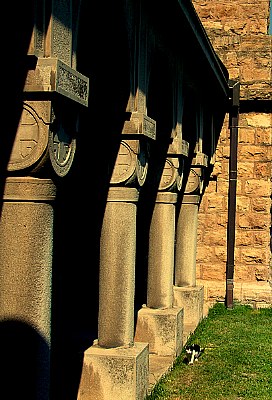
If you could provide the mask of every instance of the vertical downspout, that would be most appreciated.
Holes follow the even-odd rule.
[[[234,271],[235,236],[236,206],[237,169],[237,157],[238,135],[239,106],[240,90],[240,86],[239,82],[229,81],[230,93],[230,113],[229,117],[230,139],[229,177],[228,207],[227,243],[227,253],[226,276],[226,295],[225,304],[227,308],[233,308],[233,293],[234,285],[233,281]]]

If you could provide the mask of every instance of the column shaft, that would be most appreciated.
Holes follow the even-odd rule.
[[[178,218],[176,237],[175,267],[175,286],[196,286],[196,258],[197,236],[198,213],[199,201],[199,195],[184,195],[183,200]]]
[[[174,251],[175,229],[175,205],[177,198],[177,194],[169,192],[159,192],[157,197],[150,228],[149,245],[148,270],[147,306],[151,308],[171,308],[173,305],[173,285],[174,263]]]
[[[133,188],[117,188],[110,188],[104,218],[101,235],[100,250],[100,269],[99,292],[98,344],[102,347],[110,347],[129,346],[133,345],[134,331],[134,306],[135,284],[136,229],[136,203],[138,199],[138,191]]]

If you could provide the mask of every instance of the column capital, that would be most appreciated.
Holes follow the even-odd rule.
[[[33,174],[37,174],[49,160],[56,175],[62,177],[66,175],[70,169],[74,158],[79,119],[79,107],[88,107],[89,89],[89,78],[83,75],[57,57],[38,57],[34,55],[40,53],[32,42],[28,58],[32,61],[29,65],[24,87],[24,101],[21,115],[7,169],[13,171],[28,169]]]
[[[185,188],[185,194],[202,194],[203,190],[204,182],[204,168],[200,166],[195,165],[197,166],[192,165],[190,169],[190,170],[187,182]]]
[[[143,186],[147,175],[149,154],[149,141],[139,137],[139,140],[129,139],[123,140],[121,141],[117,157],[114,168],[112,174],[110,184],[119,184],[139,186]]]
[[[9,161],[7,168],[9,172],[28,170],[28,175],[30,170],[32,174],[37,174],[42,167],[50,161],[54,172],[61,177],[65,176],[69,171],[73,162],[76,146],[76,138],[79,116],[77,107],[71,102],[65,104],[63,99],[57,99],[51,100],[43,98],[39,100],[24,101],[21,115]]]
[[[180,157],[167,157],[166,159],[159,186],[159,191],[171,191],[175,192],[180,190],[182,185],[183,175],[183,164],[184,166],[183,159]]]

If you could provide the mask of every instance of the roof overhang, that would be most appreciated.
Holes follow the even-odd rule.
[[[155,0],[150,0],[144,4],[148,11],[149,17],[157,33],[172,53],[182,57],[184,68],[189,84],[197,88],[197,92],[201,91],[205,97],[216,99],[216,101],[226,105],[229,99],[228,72],[226,68],[217,55],[197,14],[191,0],[171,0],[167,2],[159,2]]]

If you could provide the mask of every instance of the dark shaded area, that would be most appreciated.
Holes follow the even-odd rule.
[[[242,100],[241,99],[239,108],[241,113],[252,112],[258,112],[271,113],[272,111],[272,101],[270,100],[261,100],[257,99],[259,100]]]
[[[34,328],[20,321],[5,320],[0,323],[0,343],[1,377],[0,398],[7,398],[13,400],[17,399],[40,400],[48,400],[48,386],[50,350],[45,340],[36,332]]]
[[[147,301],[146,295],[148,272],[148,260],[150,224],[160,181],[164,166],[167,152],[169,146],[173,120],[172,85],[170,78],[169,64],[162,54],[156,53],[153,58],[151,66],[151,71],[148,90],[147,102],[148,116],[156,121],[156,141],[150,141],[150,155],[146,180],[140,192],[137,208],[136,268],[136,277],[135,281],[136,285],[135,296],[135,324],[137,321],[137,312]]]
[[[0,197],[3,198],[4,188],[7,172],[7,168],[23,106],[23,90],[29,65],[27,54],[33,27],[34,16],[33,11],[34,1],[28,0],[23,2],[18,2],[15,7],[14,2],[6,2],[1,6],[2,24],[2,42],[1,47],[3,58],[1,88],[2,97],[1,110],[0,163]],[[0,325],[0,357],[1,377],[0,398],[7,398],[12,399],[25,398],[31,400],[37,399],[37,393],[40,393],[39,400],[45,400],[47,395],[46,380],[48,375],[49,355],[49,348],[44,339],[31,326],[16,320],[1,320]],[[1,215],[3,202],[1,201],[0,210]]]
[[[27,1],[16,3],[16,13],[14,3],[10,2],[6,2],[1,8],[2,16],[8,23],[2,23],[2,51],[4,64],[2,68],[3,74],[1,82],[1,91],[3,95],[1,106],[2,119],[1,124],[0,149],[0,197],[2,198],[9,159],[17,129],[21,115],[23,104],[23,89],[28,68],[27,58],[26,56],[28,49],[33,27],[34,16],[33,11],[34,0],[27,0]],[[0,214],[2,207],[2,201],[1,205]]]
[[[71,400],[76,398],[81,372],[84,351],[93,344],[93,340],[98,338],[97,326],[98,320],[99,284],[99,257],[100,235],[110,179],[121,140],[121,133],[126,116],[125,112],[130,90],[129,73],[128,34],[125,27],[124,11],[119,2],[94,2],[84,1],[81,13],[81,19],[79,35],[78,70],[90,78],[89,108],[80,110],[80,128],[77,137],[77,147],[74,161],[71,169],[67,176],[59,180],[55,210],[53,277],[53,306],[52,397],[57,400]]]

